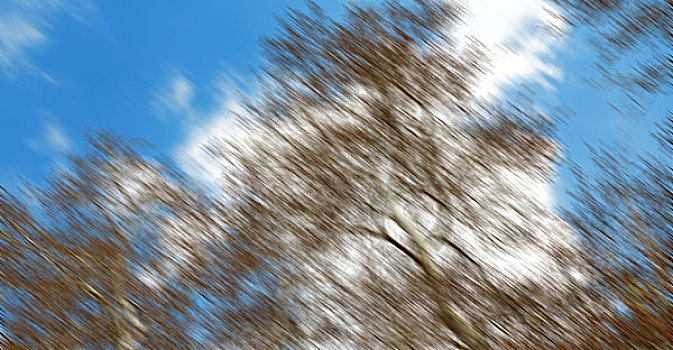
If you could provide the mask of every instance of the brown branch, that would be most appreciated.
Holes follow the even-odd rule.
[[[460,255],[474,265],[481,270],[483,269],[481,265],[466,252],[460,247],[452,241],[446,237],[442,236],[435,235],[433,238],[447,245],[457,252]]]
[[[387,230],[381,224],[380,231],[376,231],[363,226],[359,226],[358,229],[368,234],[369,236],[379,238],[389,243],[399,250],[414,261],[414,262],[420,266],[422,265],[421,260],[414,252],[399,241],[393,237],[388,234]]]

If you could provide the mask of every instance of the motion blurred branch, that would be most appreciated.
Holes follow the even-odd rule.
[[[421,0],[404,5],[389,0],[377,5],[349,4],[341,21],[329,19],[316,4],[309,5],[309,13],[290,11],[278,34],[265,39],[260,94],[247,103],[241,122],[245,136],[235,139],[223,139],[209,148],[225,165],[224,189],[232,212],[226,224],[252,247],[277,260],[283,268],[276,278],[284,281],[292,298],[287,307],[297,309],[298,332],[288,332],[297,348],[432,348],[457,346],[454,337],[471,349],[552,344],[563,336],[549,328],[554,312],[521,291],[526,287],[541,289],[534,298],[553,304],[574,291],[564,280],[552,283],[546,280],[556,278],[542,270],[509,285],[500,267],[479,264],[492,252],[505,255],[517,250],[538,252],[546,264],[560,270],[574,268],[573,243],[554,214],[501,175],[510,172],[542,184],[551,173],[557,149],[553,141],[541,135],[535,127],[536,116],[519,111],[477,110],[473,89],[485,70],[483,54],[477,44],[461,42],[452,36],[464,10],[454,2]],[[471,239],[472,245],[445,244]]]

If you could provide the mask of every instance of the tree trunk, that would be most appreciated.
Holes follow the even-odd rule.
[[[461,341],[471,349],[476,350],[485,350],[489,348],[483,337],[479,334],[469,322],[457,313],[446,301],[443,288],[441,286],[441,275],[429,252],[429,246],[424,237],[419,234],[413,222],[406,218],[397,204],[392,194],[381,179],[380,182],[381,188],[389,209],[391,219],[410,236],[419,250],[420,256],[417,261],[424,272],[428,280],[433,291],[433,296],[439,309],[441,320],[454,334]]]

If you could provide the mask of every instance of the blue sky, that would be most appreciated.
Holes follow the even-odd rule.
[[[15,188],[18,174],[31,181],[39,181],[60,158],[63,152],[75,150],[82,145],[86,130],[106,128],[144,138],[161,150],[170,151],[182,138],[186,127],[175,111],[164,111],[156,105],[157,95],[177,75],[183,76],[200,91],[194,94],[191,104],[205,110],[214,102],[209,95],[209,89],[216,89],[221,76],[237,74],[246,80],[259,58],[258,38],[263,34],[273,32],[275,25],[274,15],[281,14],[289,6],[304,6],[302,1],[255,0],[251,1],[200,1],[198,7],[187,1],[121,1],[107,2],[26,0],[0,4],[0,30],[5,26],[15,28],[15,33],[0,34],[0,174],[0,183]],[[338,9],[339,2],[324,2],[326,9]]]
[[[231,91],[237,86],[249,90],[254,83],[250,71],[259,61],[258,37],[274,32],[277,23],[274,18],[288,7],[304,7],[304,1],[295,0],[201,1],[197,2],[179,1],[5,0],[0,3],[0,156],[0,184],[12,188],[18,187],[20,176],[37,183],[70,151],[75,151],[83,144],[85,131],[104,128],[146,139],[162,153],[174,158],[196,177],[204,171],[204,160],[190,161],[187,156],[202,157],[195,147],[219,128],[227,128],[230,108],[236,108]],[[491,95],[505,97],[523,83],[531,84],[545,109],[564,104],[574,112],[559,134],[570,155],[584,164],[587,154],[583,140],[614,139],[631,145],[634,151],[648,144],[647,131],[671,104],[662,97],[649,97],[644,100],[652,107],[648,115],[629,119],[619,117],[609,104],[620,104],[624,97],[616,90],[595,90],[584,81],[591,73],[596,51],[580,37],[570,34],[547,38],[538,25],[549,21],[547,4],[541,0],[518,0],[506,3],[496,0],[472,0],[471,5],[474,13],[464,31],[493,47],[505,43],[517,48],[517,53],[501,50],[492,55],[496,73],[484,85],[484,91]],[[317,1],[332,15],[338,14],[343,1]],[[555,189],[557,198],[568,183],[567,172],[561,171],[560,186]]]

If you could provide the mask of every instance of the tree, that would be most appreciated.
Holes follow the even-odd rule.
[[[472,100],[474,82],[483,70],[483,59],[476,46],[459,46],[450,33],[462,10],[453,3],[418,0],[405,7],[390,1],[377,7],[351,4],[341,22],[331,20],[314,4],[309,13],[291,12],[279,35],[263,40],[265,59],[260,76],[262,90],[258,99],[247,103],[247,115],[240,120],[246,136],[212,145],[210,150],[226,164],[224,190],[230,200],[227,224],[241,239],[242,247],[252,247],[277,263],[281,294],[287,309],[298,310],[291,327],[282,323],[275,329],[297,348],[433,348],[450,346],[484,349],[494,346],[511,348],[552,346],[565,338],[570,345],[587,319],[578,313],[564,313],[567,298],[573,297],[579,306],[592,303],[583,297],[578,249],[570,231],[536,196],[542,195],[558,149],[541,131],[545,119],[514,108],[478,108]]]
[[[671,314],[670,265],[671,255],[671,171],[671,118],[669,115],[655,135],[662,145],[661,149],[637,158],[628,156],[622,149],[603,148],[599,150],[592,150],[597,171],[593,172],[578,167],[575,171],[578,182],[573,204],[566,208],[566,217],[578,233],[586,249],[587,264],[596,284],[593,292],[610,297],[606,317],[587,330],[593,334],[592,340],[601,339],[604,348],[667,348],[671,346]],[[597,68],[607,82],[623,89],[640,108],[642,102],[632,96],[641,91],[653,94],[668,94],[673,80],[672,40],[673,36],[673,2],[664,0],[624,1],[619,0],[557,0],[558,4],[564,9],[571,23],[579,29],[588,29],[588,36],[601,52]],[[620,145],[626,149],[632,145]]]
[[[622,172],[624,162],[602,155],[605,179],[582,182],[577,209],[566,216],[583,237],[581,242],[543,199],[559,152],[547,117],[520,105],[477,105],[472,96],[477,81],[486,68],[478,45],[456,41],[451,34],[463,11],[454,2],[415,0],[403,6],[391,0],[378,6],[350,4],[342,21],[330,20],[315,4],[307,14],[292,10],[277,36],[263,39],[265,59],[260,75],[261,93],[249,102],[240,121],[246,135],[211,145],[211,152],[225,162],[224,201],[207,197],[170,168],[140,154],[130,140],[106,133],[91,138],[90,147],[25,201],[0,191],[0,288],[2,300],[1,348],[228,348],[456,348],[487,349],[556,348],[585,349],[671,346],[671,274],[670,209],[670,192],[670,165],[659,161],[636,167],[638,176]],[[670,121],[658,137],[670,152]],[[577,14],[595,14],[572,2]],[[631,244],[629,255],[615,237]],[[625,313],[610,303],[620,302]]]
[[[608,81],[632,92],[636,89],[641,89],[650,93],[670,92],[673,75],[673,58],[671,49],[673,40],[673,4],[667,0],[645,0],[639,1],[617,0],[554,0],[564,10],[567,20],[578,28],[589,27],[589,37],[596,43],[600,53],[599,71]],[[629,55],[635,52],[639,54],[629,59]]]
[[[613,300],[610,317],[604,320],[609,326],[594,334],[607,340],[612,349],[653,348],[670,348],[673,344],[673,290],[670,285],[673,278],[673,216],[673,198],[672,194],[673,174],[671,166],[671,141],[673,120],[670,115],[655,136],[661,142],[661,154],[651,155],[641,160],[632,160],[608,150],[595,151],[598,170],[597,176],[589,177],[584,171],[578,174],[579,183],[572,209],[567,212],[568,221],[575,226],[583,239],[588,250],[589,263],[600,293],[607,295]]]
[[[2,349],[74,349],[78,348],[151,349],[211,348],[223,339],[241,336],[248,330],[243,322],[232,324],[241,315],[253,312],[271,314],[263,295],[247,292],[242,286],[263,264],[250,251],[237,255],[227,245],[229,234],[217,218],[221,208],[216,201],[207,198],[172,169],[139,153],[141,142],[104,132],[91,136],[89,148],[81,155],[73,155],[68,165],[50,177],[45,188],[35,189],[27,200],[19,200],[4,189],[0,193],[0,282],[3,337],[0,341]],[[240,296],[247,293],[256,298],[257,304],[245,303]],[[254,263],[255,272],[245,269]]]

